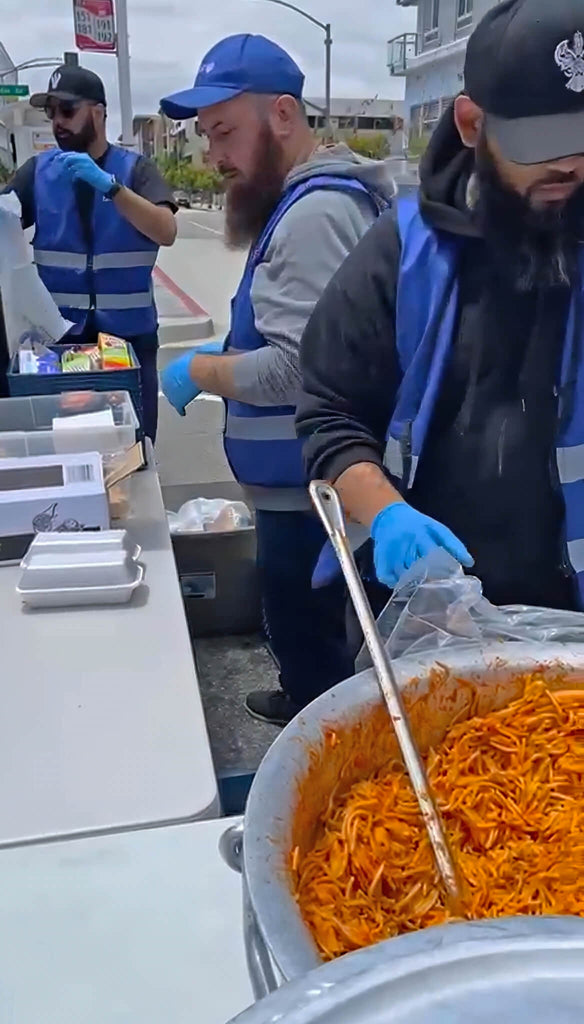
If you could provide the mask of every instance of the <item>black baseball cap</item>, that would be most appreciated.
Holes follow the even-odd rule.
[[[87,69],[73,65],[61,65],[51,75],[46,93],[34,94],[30,99],[30,104],[36,108],[44,109],[50,99],[66,102],[73,102],[86,101],[106,105],[106,97],[103,82],[95,73]]]
[[[487,13],[469,39],[464,74],[466,94],[485,112],[487,134],[496,140],[505,158],[522,165],[548,162],[584,153],[584,0],[505,0]]]

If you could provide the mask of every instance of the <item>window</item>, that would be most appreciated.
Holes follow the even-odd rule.
[[[473,0],[457,0],[457,23],[466,23],[472,20],[473,10]]]
[[[417,105],[410,108],[410,122],[409,127],[410,139],[419,138],[421,135],[421,119],[422,105]]]
[[[428,41],[436,39],[438,35],[440,0],[425,0],[424,15],[424,39]]]
[[[441,106],[440,99],[429,103],[424,104],[422,110],[422,133],[425,135],[430,135],[436,126],[441,116]]]

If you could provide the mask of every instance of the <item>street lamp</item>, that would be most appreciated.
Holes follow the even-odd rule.
[[[324,31],[325,35],[325,120],[325,128],[328,137],[331,133],[331,50],[332,44],[331,27],[330,23],[323,23],[304,10],[286,0],[267,0],[267,1],[289,9],[295,12],[311,22]]]
[[[0,73],[0,80],[11,75],[15,75],[18,79],[18,72],[27,69],[59,66],[63,63],[62,58],[44,58],[35,58],[14,66],[12,68]]]

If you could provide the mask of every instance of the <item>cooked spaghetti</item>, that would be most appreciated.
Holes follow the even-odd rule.
[[[428,776],[442,813],[465,890],[465,910],[468,918],[553,914],[584,915],[584,690],[551,691],[541,678],[526,677],[523,696],[503,708],[453,726],[441,744],[426,756]],[[315,844],[304,854],[295,847],[292,863],[296,897],[304,919],[313,934],[323,958],[327,960],[395,935],[446,922],[449,918],[430,847],[404,767],[396,758],[370,779],[353,784],[340,800],[331,799]]]

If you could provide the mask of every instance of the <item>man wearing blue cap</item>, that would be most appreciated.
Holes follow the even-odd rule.
[[[281,691],[248,694],[245,706],[254,717],[283,725],[321,692],[352,673],[354,664],[345,640],[345,590],[338,582],[315,593],[310,582],[325,536],[311,509],[294,418],[300,383],[299,342],[316,302],[342,262],[383,210],[395,191],[386,164],[360,159],[345,146],[321,147],[309,127],[302,104],[303,74],[285,50],[261,36],[236,35],[219,42],[203,60],[193,88],[161,100],[164,113],[179,120],[198,115],[199,126],[209,139],[211,161],[227,178],[226,238],[229,245],[250,248],[244,275],[233,302],[231,328],[224,347],[200,347],[171,365],[162,375],[162,388],[179,413],[203,390],[226,399],[225,450],[232,470],[256,509],[258,550],[267,632],[280,668]]]

